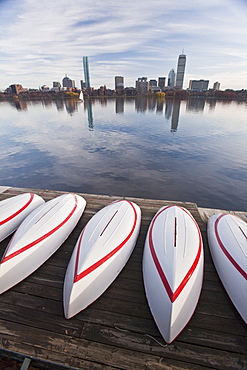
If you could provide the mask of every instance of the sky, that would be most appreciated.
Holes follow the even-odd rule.
[[[188,88],[190,79],[209,79],[209,89],[218,80],[221,89],[247,89],[247,0],[126,0],[122,1],[116,0],[0,0],[0,91],[12,84],[20,84],[27,88],[38,88],[44,84],[52,88],[53,81],[61,82],[65,75],[75,81],[77,87],[80,87],[80,80],[84,78],[82,63],[82,56],[88,56],[91,84],[95,89],[105,84],[107,88],[114,89],[114,76],[124,76],[124,86],[134,86],[138,77],[146,77],[150,79],[167,78],[169,71],[173,68],[176,73],[178,56],[183,53],[187,57],[183,89]]]

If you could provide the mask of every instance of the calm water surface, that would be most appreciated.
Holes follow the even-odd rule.
[[[139,99],[125,99],[120,98],[79,103],[74,101],[22,102],[18,103],[0,102],[1,119],[0,124],[0,185],[77,192],[196,202],[200,207],[205,207],[247,211],[247,104],[234,102],[208,102],[198,99],[187,101],[167,101],[143,98]]]

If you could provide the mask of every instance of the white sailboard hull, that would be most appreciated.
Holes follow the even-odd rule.
[[[64,194],[47,202],[36,209],[25,218],[13,236],[7,247],[0,263],[0,294],[9,289],[27,277],[45,262],[61,245],[73,230],[80,218],[84,210],[86,203],[85,199],[75,194]]]
[[[201,234],[198,226],[189,211],[181,207],[173,206],[162,207],[156,214],[149,227],[145,243],[143,258],[143,276],[146,295],[150,309],[159,330],[164,339],[167,343],[171,343],[180,333],[185,327],[192,316],[198,302],[202,286],[203,276],[203,246]]]
[[[225,289],[233,303],[245,322],[247,323],[247,223],[236,216],[230,214],[222,213],[211,216],[208,221],[208,239],[210,250],[213,260],[215,266],[219,276]]]
[[[139,232],[141,221],[141,212],[139,207],[135,204],[126,200],[121,200],[112,203],[97,212],[87,224],[83,230],[77,242],[67,269],[64,284],[64,313],[66,318],[71,318],[91,304],[105,291],[118,275],[128,260],[134,248]]]

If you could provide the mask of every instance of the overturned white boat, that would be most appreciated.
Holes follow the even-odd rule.
[[[141,210],[136,204],[126,200],[119,200],[105,207],[95,214],[85,227],[82,232],[77,242],[68,266],[64,283],[64,311],[65,317],[69,319],[88,306],[100,296],[105,291],[118,275],[128,260],[134,248],[139,233],[141,221]]]
[[[39,196],[35,194],[31,193],[25,193],[23,194],[14,196],[4,200],[0,201],[0,241],[4,240],[7,237],[15,231],[21,223],[27,216],[30,213],[39,206],[43,204],[44,200]]]
[[[220,213],[210,217],[208,221],[208,230],[207,228],[209,246],[215,267],[228,295],[245,322],[247,323],[247,223],[238,217],[227,213]]]
[[[25,218],[13,236],[7,247],[0,263],[0,294],[9,289],[27,277],[46,261],[61,245],[73,230],[80,218],[84,210],[86,203],[85,199],[80,196],[73,194],[64,194],[47,202],[37,208]]]
[[[156,213],[150,224],[146,238],[143,257],[143,276],[146,295],[150,309],[159,330],[164,339],[167,343],[171,343],[180,333],[186,325],[192,316],[198,302],[202,286],[203,278],[203,246],[201,234],[198,225],[188,210],[184,208],[173,205],[169,206],[163,207]]]

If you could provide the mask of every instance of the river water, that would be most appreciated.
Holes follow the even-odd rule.
[[[60,101],[0,102],[1,119],[0,124],[0,186],[8,186],[122,196],[195,202],[198,206],[230,210],[247,211],[247,102],[206,101],[201,99],[193,99],[185,101],[161,100],[144,98],[122,99],[102,99],[82,102],[72,101]]]

